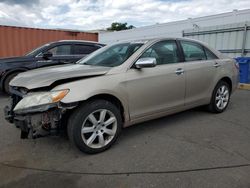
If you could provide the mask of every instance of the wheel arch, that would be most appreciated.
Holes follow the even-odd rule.
[[[125,122],[126,119],[125,114],[125,109],[123,104],[121,100],[115,96],[110,94],[102,93],[104,94],[97,94],[93,96],[92,96],[85,101],[87,101],[91,100],[102,99],[110,102],[116,106],[119,110],[121,114],[123,122]]]
[[[127,123],[125,122],[129,121],[128,109],[127,108],[124,104],[121,99],[120,99],[114,95],[106,93],[100,93],[88,97],[83,100],[81,100],[77,102],[77,106],[79,106],[83,105],[87,102],[92,100],[96,100],[100,99],[105,100],[110,102],[116,106],[120,112],[122,119],[123,123]],[[68,117],[73,113],[75,108],[69,110],[66,116]]]
[[[224,76],[219,79],[218,80],[213,87],[214,88],[211,87],[210,93],[208,97],[208,101],[211,101],[214,90],[218,84],[219,82],[223,81],[227,83],[228,84],[229,84],[230,93],[232,90],[232,82],[231,78],[227,76]]]
[[[210,99],[210,103],[207,105],[207,109],[211,112],[215,113],[219,113],[223,112],[226,108],[228,104],[228,102],[227,102],[226,106],[223,107],[223,109],[218,109],[220,108],[216,107],[216,94],[220,86],[219,84],[222,82],[224,82],[228,84],[229,86],[229,97],[228,101],[230,99],[230,93],[232,89],[232,84],[233,84],[231,79],[227,76],[226,76],[219,79],[214,88]]]
[[[232,80],[228,77],[227,76],[222,78],[216,83],[220,83],[218,82],[222,81],[226,82],[229,86],[231,88],[229,88],[231,93],[232,89]]]
[[[16,69],[12,69],[6,72],[4,75],[1,80],[1,87],[3,91],[4,89],[4,83],[7,77],[12,74],[15,73],[20,72],[18,73],[23,72],[30,70],[26,68],[18,68]]]

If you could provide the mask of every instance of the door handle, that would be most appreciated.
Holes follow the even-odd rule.
[[[184,70],[181,68],[179,68],[174,72],[178,75],[180,75],[184,73]]]
[[[216,62],[213,66],[216,68],[222,66],[220,64]]]

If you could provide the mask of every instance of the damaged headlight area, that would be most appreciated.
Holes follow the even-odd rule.
[[[5,118],[11,123],[14,123],[17,128],[18,126],[21,130],[21,138],[36,138],[43,137],[49,135],[54,135],[59,133],[62,129],[64,125],[63,119],[63,115],[70,109],[74,108],[78,104],[72,103],[68,104],[60,103],[60,102],[69,92],[68,88],[63,90],[59,90],[46,92],[35,92],[31,93],[31,92],[24,96],[19,96],[14,94],[11,96],[12,100],[10,106],[6,106],[4,110],[5,114]]]
[[[36,112],[42,112],[48,110],[48,109],[56,106],[58,102],[62,100],[69,92],[68,88],[64,90],[60,90],[47,92],[41,92],[31,93],[27,95],[16,105],[14,109],[14,113],[19,114],[31,113]]]

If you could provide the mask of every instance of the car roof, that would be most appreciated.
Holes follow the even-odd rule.
[[[193,39],[184,37],[163,37],[159,38],[155,38],[149,39],[149,41],[153,41],[168,40],[180,40],[191,41],[199,43],[202,43],[203,45],[203,42]]]
[[[55,41],[50,43],[50,44],[55,43],[80,43],[91,44],[95,44],[104,46],[106,44],[99,43],[95,41],[81,40],[58,40],[60,41]]]
[[[126,40],[118,42],[119,43],[129,42],[134,43],[138,42],[139,44],[139,42],[144,43],[156,41],[167,40],[183,40],[197,42],[203,44],[204,44],[203,42],[196,40],[188,38],[182,37],[159,37],[155,38],[150,38],[131,40]]]

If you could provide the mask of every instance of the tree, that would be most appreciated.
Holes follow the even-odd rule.
[[[112,23],[110,27],[106,29],[109,31],[118,31],[130,29],[134,28],[136,28],[132,25],[127,26],[127,23],[123,23],[116,22]]]

